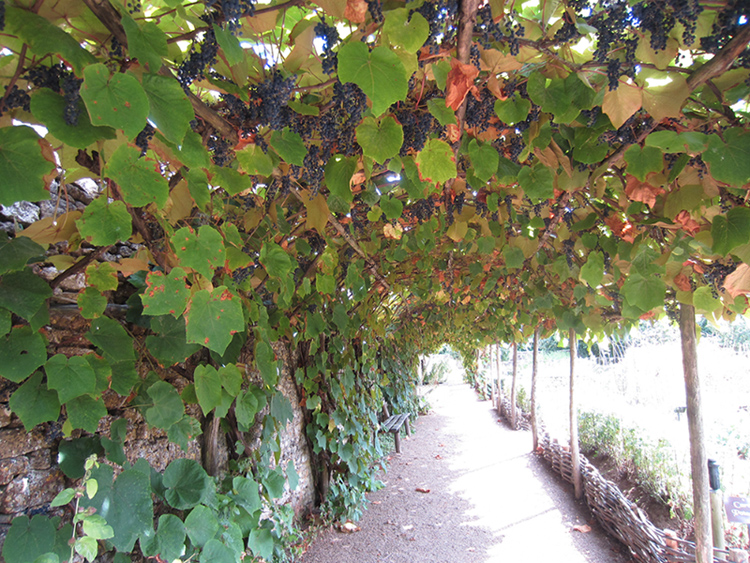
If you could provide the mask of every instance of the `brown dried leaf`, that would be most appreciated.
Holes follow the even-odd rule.
[[[341,532],[347,533],[351,533],[360,531],[360,527],[357,526],[357,525],[350,521],[346,521],[345,523],[341,524],[339,528]]]
[[[415,490],[416,492],[425,493],[430,493],[430,489],[421,487],[417,487]]]
[[[691,217],[690,213],[686,210],[682,210],[676,217],[675,220],[686,233],[692,236],[698,231],[700,230],[700,224]]]
[[[629,199],[647,204],[650,208],[655,205],[657,196],[666,192],[663,188],[651,185],[647,182],[642,182],[632,175],[628,175],[627,184],[625,188],[625,192]]]
[[[724,289],[734,298],[740,295],[744,295],[750,293],[750,265],[743,263],[742,262],[733,273],[727,276],[724,282]]]
[[[635,233],[632,224],[626,221],[621,220],[617,215],[613,214],[605,218],[604,222],[612,231],[615,235],[630,243],[633,243],[635,238]]]
[[[583,524],[585,525],[575,525],[573,526],[573,530],[583,533],[587,533],[591,531],[591,527],[589,525]]]
[[[353,23],[364,23],[368,9],[366,0],[347,0],[346,7],[344,13],[344,17]]]
[[[674,281],[676,287],[681,291],[688,292],[692,291],[690,280],[688,276],[681,272],[675,276]]]
[[[446,98],[446,106],[457,111],[470,91],[477,91],[473,81],[479,75],[479,70],[471,64],[463,64],[456,59],[451,59],[451,70],[448,75],[446,89],[447,93]]]

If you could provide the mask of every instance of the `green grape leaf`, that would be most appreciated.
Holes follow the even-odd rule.
[[[469,156],[471,160],[473,171],[477,178],[485,182],[489,181],[497,171],[499,160],[499,153],[494,147],[488,144],[479,144],[476,140],[472,140],[469,145]]]
[[[261,340],[256,344],[255,355],[255,359],[256,365],[265,383],[274,387],[278,379],[278,372],[276,359],[274,351],[267,342]]]
[[[235,411],[238,424],[243,431],[247,431],[253,424],[255,416],[261,407],[254,389],[248,389],[247,391],[241,392],[237,397]]]
[[[46,299],[52,296],[52,290],[46,282],[36,275],[28,267],[20,271],[7,273],[0,278],[0,307],[11,311],[30,321],[45,305]]]
[[[159,556],[159,560],[171,562],[178,559],[183,553],[186,534],[185,524],[176,516],[172,514],[164,514],[159,517],[157,530],[155,534],[146,541],[140,542],[145,556],[152,557]]]
[[[255,528],[250,533],[248,540],[248,546],[254,555],[267,560],[273,556],[274,544],[274,539],[269,529],[265,528]]]
[[[47,88],[42,88],[34,93],[31,98],[31,111],[35,118],[44,124],[52,135],[67,145],[79,149],[84,149],[98,140],[115,138],[116,134],[112,128],[104,126],[96,127],[92,125],[83,101],[79,99],[79,112],[77,125],[70,125],[65,121],[64,114],[67,103],[63,96]]]
[[[106,454],[106,458],[110,461],[119,465],[124,466],[127,461],[123,446],[127,435],[127,419],[122,418],[112,421],[110,427],[110,433],[111,439],[105,436],[101,436],[101,444]]]
[[[86,279],[88,284],[102,292],[117,289],[118,283],[117,270],[108,262],[94,263],[86,268]]]
[[[283,425],[288,421],[292,420],[294,415],[290,401],[278,390],[271,400],[270,409],[271,416]]]
[[[132,339],[118,322],[107,317],[101,317],[92,321],[90,330],[86,335],[89,341],[100,349],[112,369],[111,386],[114,391],[121,395],[127,396],[138,378],[135,368],[135,357]]]
[[[238,504],[244,508],[250,514],[254,513],[262,508],[262,503],[259,492],[259,487],[257,482],[251,478],[239,476],[233,479],[232,483],[233,489],[236,494],[235,498]]]
[[[236,563],[235,554],[233,550],[223,543],[215,539],[211,539],[205,544],[200,557],[199,563]]]
[[[229,364],[219,368],[218,373],[221,385],[227,392],[231,397],[236,397],[240,394],[243,377],[241,372],[235,364]]]
[[[430,26],[426,19],[420,13],[409,10],[405,8],[398,8],[386,12],[383,30],[386,35],[391,46],[400,48],[409,53],[416,53],[423,46],[429,35],[430,30]]]
[[[592,129],[585,127],[580,127],[576,129],[574,140],[573,158],[580,162],[586,164],[597,164],[605,157],[609,150],[609,145],[605,143],[600,142],[600,137],[601,131]]]
[[[13,329],[10,333],[0,339],[0,376],[13,382],[20,383],[46,362],[47,352],[45,339],[40,333],[32,331],[27,325]]]
[[[325,180],[331,194],[344,200],[347,204],[351,204],[353,200],[353,196],[350,185],[350,182],[357,168],[357,162],[355,158],[351,157],[344,157],[340,155],[335,155],[329,159],[325,169]]]
[[[666,290],[666,284],[662,279],[652,275],[645,277],[638,273],[630,275],[624,283],[621,289],[621,293],[630,305],[643,311],[647,311],[664,305],[664,301]]]
[[[554,174],[547,167],[539,164],[530,167],[528,166],[523,166],[518,175],[518,181],[525,194],[535,204],[554,197]]]
[[[742,128],[731,128],[724,132],[725,143],[715,134],[710,136],[707,150],[703,153],[703,158],[710,168],[711,175],[717,180],[738,188],[750,181],[750,134],[746,134]]]
[[[165,206],[169,193],[169,187],[167,181],[158,171],[158,165],[152,161],[145,158],[141,158],[139,149],[128,145],[121,145],[112,155],[106,167],[106,172],[119,186],[124,200],[133,207],[140,207],[145,206],[153,202],[160,208]]]
[[[107,410],[102,400],[95,399],[89,395],[84,395],[75,398],[66,403],[66,407],[68,415],[68,420],[74,429],[81,429],[91,433],[96,433],[100,420],[107,415]]]
[[[276,278],[283,279],[290,275],[293,269],[294,265],[288,253],[277,244],[273,242],[265,242],[261,249],[259,258],[260,262],[265,268],[268,275]]]
[[[28,563],[49,552],[55,551],[55,529],[51,519],[42,515],[35,515],[31,520],[26,516],[19,516],[13,519],[11,526],[7,533],[2,550],[2,555],[6,563]]]
[[[503,250],[503,255],[506,267],[511,268],[522,268],[525,258],[521,249],[516,247],[506,246]]]
[[[122,17],[121,22],[126,34],[129,54],[132,58],[136,58],[142,64],[148,65],[151,72],[157,72],[162,65],[162,59],[168,56],[168,46],[166,34],[153,22],[145,22],[141,28],[131,16],[122,11]]]
[[[264,152],[257,144],[250,144],[242,149],[235,152],[236,158],[239,165],[247,174],[257,174],[263,176],[268,176],[272,174],[274,168],[273,161],[269,155]]]
[[[307,150],[301,136],[287,127],[280,131],[273,131],[270,141],[270,144],[283,159],[288,163],[300,166],[304,166],[304,159],[307,154]]]
[[[177,145],[181,144],[189,127],[190,122],[196,117],[191,103],[181,86],[175,79],[155,74],[148,74],[143,76],[143,87],[150,103],[150,109],[149,118],[161,132],[167,140]]]
[[[212,279],[214,270],[223,266],[226,260],[226,256],[223,237],[216,229],[209,225],[203,225],[196,231],[188,227],[180,228],[172,237],[171,242],[182,265],[193,269],[208,279]]]
[[[435,117],[442,126],[446,126],[452,124],[457,125],[455,113],[452,109],[446,106],[445,98],[432,98],[427,101],[427,107],[433,117]]]
[[[243,61],[246,53],[240,43],[239,38],[234,35],[229,29],[225,30],[213,23],[213,28],[217,42],[221,48],[227,62],[231,67]]]
[[[96,318],[102,315],[106,309],[107,303],[107,299],[100,291],[93,287],[86,287],[77,297],[77,302],[81,311],[81,316],[86,319],[91,319]]]
[[[98,63],[87,66],[84,70],[84,81],[81,87],[80,94],[86,105],[93,126],[110,126],[116,129],[121,129],[129,139],[133,139],[146,125],[149,111],[149,101],[139,81],[132,75],[125,73],[116,73],[111,75],[109,70],[104,64]]]
[[[750,209],[742,207],[737,207],[732,209],[725,215],[717,215],[712,222],[711,233],[713,240],[713,251],[722,255],[726,255],[734,249],[739,246],[750,242]]]
[[[707,286],[703,286],[696,289],[693,293],[693,304],[697,312],[701,314],[709,314],[723,307],[721,300],[713,297],[711,288]]]
[[[107,197],[103,196],[96,199],[88,205],[77,223],[78,229],[83,238],[90,238],[91,243],[96,246],[109,246],[115,244],[119,241],[127,241],[132,234],[132,218],[125,204],[121,201],[114,201],[108,204]]]
[[[194,460],[182,458],[174,460],[170,463],[164,472],[163,479],[163,484],[166,488],[165,498],[171,507],[180,510],[190,509],[201,503],[210,494],[210,479],[204,469]]]
[[[574,120],[579,115],[580,111],[590,104],[594,91],[587,87],[574,72],[564,79],[557,78],[547,79],[539,70],[530,75],[527,84],[527,89],[530,99],[541,107],[543,111],[551,113],[555,116],[555,121],[561,123],[568,123]]]
[[[146,345],[150,353],[164,366],[170,366],[183,361],[202,348],[197,344],[187,342],[185,322],[182,318],[176,319],[168,314],[151,319],[151,329],[158,333],[157,335],[149,335],[146,339]]]
[[[205,416],[216,407],[220,405],[222,401],[222,389],[220,377],[216,369],[211,366],[206,366],[202,365],[196,367],[194,372],[195,392],[200,406]]]
[[[185,521],[185,525],[188,536],[192,544],[198,547],[202,547],[210,540],[214,538],[219,530],[219,523],[213,511],[203,505],[196,505],[188,515]]]
[[[395,220],[402,216],[403,208],[403,203],[395,197],[386,196],[381,198],[379,205],[386,216],[387,220]]]
[[[168,314],[178,317],[185,311],[190,294],[190,289],[187,285],[185,271],[181,268],[173,268],[168,275],[158,271],[149,272],[146,278],[146,288],[141,298],[144,309],[144,314],[154,316],[160,316]]]
[[[207,290],[201,290],[194,294],[192,298],[186,320],[187,332],[187,342],[200,344],[219,354],[223,354],[231,341],[234,333],[243,331],[245,327],[244,316],[239,298],[230,293],[225,286],[219,286],[211,292]]]
[[[457,171],[453,150],[447,143],[438,139],[430,139],[425,144],[424,148],[418,155],[416,159],[416,163],[418,167],[420,179],[424,181],[443,183],[451,179],[456,177]]]
[[[69,359],[63,354],[57,354],[49,359],[45,365],[48,381],[48,387],[57,391],[61,403],[66,403],[72,399],[95,391],[96,383],[96,375],[88,361],[83,356],[74,356]]]
[[[251,177],[232,168],[226,167],[213,167],[212,172],[214,175],[212,183],[221,187],[228,195],[236,195],[251,187],[253,182]]]
[[[530,112],[531,106],[531,102],[528,100],[519,96],[512,97],[505,100],[497,100],[494,105],[494,110],[499,119],[506,124],[512,125],[525,120]]]
[[[113,469],[109,465],[102,464],[92,471],[92,477],[98,482],[98,493],[89,501],[85,496],[81,498],[82,508],[94,507],[97,514],[104,518],[114,531],[114,537],[109,540],[119,552],[131,552],[137,537],[149,536],[153,529],[153,510],[151,482],[149,476],[136,469],[128,469],[122,472],[113,483]]]
[[[182,450],[187,453],[189,445],[188,441],[193,439],[201,434],[201,430],[200,423],[195,419],[190,416],[184,416],[181,420],[169,427],[167,432],[168,440],[173,443],[179,445]]]
[[[21,270],[33,259],[43,257],[45,253],[45,249],[41,246],[27,237],[21,235],[17,236],[13,239],[6,239],[0,234],[0,275],[13,271]]]
[[[60,468],[67,477],[71,479],[79,479],[85,475],[85,462],[88,457],[95,454],[100,456],[103,452],[99,436],[93,436],[61,441],[58,446],[58,455],[57,459]]]
[[[394,103],[405,99],[408,92],[408,77],[405,67],[397,55],[387,47],[377,46],[370,52],[366,44],[356,41],[340,46],[338,53],[338,76],[342,83],[351,82],[359,86],[372,102],[372,112],[377,118]]]
[[[27,432],[35,426],[44,422],[57,420],[60,414],[60,404],[56,392],[47,389],[46,385],[42,383],[42,374],[38,371],[14,392],[9,401],[9,407],[21,420]]]
[[[362,148],[365,155],[374,159],[377,163],[382,164],[387,160],[397,155],[401,148],[404,138],[402,126],[391,116],[387,116],[381,119],[379,123],[375,119],[367,117],[363,121],[356,129],[356,138],[357,142]]]
[[[294,461],[290,459],[287,465],[287,477],[291,490],[296,490],[299,483],[299,475],[296,470],[295,466]]]
[[[624,158],[628,165],[627,172],[642,181],[645,181],[646,177],[649,173],[661,171],[664,165],[662,151],[658,148],[651,146],[646,146],[642,148],[638,144],[633,144],[624,152]]]
[[[598,251],[589,253],[586,263],[581,267],[580,274],[580,279],[588,283],[593,288],[597,288],[602,282],[604,274],[604,256],[602,252]]]
[[[687,131],[680,133],[669,130],[661,130],[650,133],[645,140],[645,145],[658,148],[667,153],[681,153],[686,151],[691,154],[697,154],[705,151],[709,143],[709,136],[703,133],[697,132]]]
[[[94,61],[95,57],[81,46],[75,38],[56,25],[33,12],[12,6],[6,6],[6,27],[5,32],[17,35],[30,47],[31,51],[41,58],[48,53],[56,53],[79,74],[84,66]]]
[[[280,498],[283,494],[284,491],[285,479],[279,468],[277,468],[268,473],[263,483],[269,495],[273,499]],[[346,447],[346,445],[338,449],[340,454]],[[347,444],[350,449],[352,444]]]
[[[164,381],[158,381],[148,388],[147,393],[153,402],[152,406],[146,409],[145,414],[146,421],[152,426],[166,430],[172,425],[178,422],[183,418],[184,412],[184,405],[181,398],[175,387]]]
[[[0,179],[0,204],[10,206],[19,201],[37,201],[49,198],[49,194],[45,188],[44,176],[53,171],[55,165],[44,157],[42,151],[41,138],[32,128],[25,126],[0,127]]]

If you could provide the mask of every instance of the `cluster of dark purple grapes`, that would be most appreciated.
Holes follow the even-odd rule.
[[[384,18],[382,11],[382,5],[381,0],[367,0],[368,11],[370,15],[375,23],[379,23],[383,22]]]
[[[60,92],[62,79],[70,72],[65,67],[63,63],[50,66],[38,65],[32,68],[26,73],[25,78],[37,88],[48,88],[58,93]]]
[[[351,212],[352,225],[355,231],[361,234],[365,232],[366,228],[370,222],[367,216],[371,208],[365,204],[360,204],[352,207]]]
[[[435,209],[434,201],[430,198],[417,200],[409,209],[411,215],[415,217],[420,224],[429,220],[434,213]]]
[[[204,34],[199,50],[194,47],[190,55],[178,66],[178,80],[186,92],[191,83],[203,75],[206,69],[215,62],[218,51],[218,47],[213,29],[208,29]]]
[[[229,142],[223,138],[212,134],[208,139],[206,144],[208,149],[212,152],[212,161],[218,166],[222,167],[228,165],[234,158],[234,153]]]
[[[155,128],[150,124],[152,123],[147,123],[143,130],[140,131],[136,137],[135,142],[136,146],[141,149],[140,157],[145,156],[148,150],[150,141],[153,137],[155,132]]]
[[[324,167],[331,155],[330,150],[321,155],[321,147],[317,145],[311,145],[308,150],[303,162],[303,169],[301,172],[300,180],[306,183],[313,196],[317,195],[320,185],[324,178]]]
[[[274,130],[280,130],[288,124],[288,114],[285,110],[293,94],[296,81],[296,76],[285,77],[277,70],[272,73],[271,77],[253,87],[250,92],[250,100],[249,109],[251,113],[251,119]]]
[[[232,272],[232,278],[235,284],[239,285],[241,284],[254,273],[255,269],[256,269],[254,265],[250,265],[252,266],[238,268]]]
[[[650,46],[656,51],[665,49],[671,32],[678,22],[683,25],[683,42],[690,46],[695,40],[696,21],[703,9],[698,0],[651,0],[651,1],[634,4],[631,9],[634,22],[642,33],[646,31],[651,33]]]
[[[704,265],[704,272],[702,275],[704,282],[711,288],[711,292],[714,297],[718,298],[719,294],[723,287],[726,277],[735,271],[738,265],[731,261],[726,264],[719,262],[715,262],[708,265]]]
[[[417,152],[422,150],[429,136],[433,133],[441,133],[445,130],[434,117],[429,112],[416,112],[411,109],[403,108],[395,110],[395,116],[403,128],[404,140],[399,154],[404,157],[412,151]]]
[[[709,53],[716,53],[728,43],[732,38],[736,36],[743,27],[748,24],[748,18],[750,18],[750,11],[746,0],[728,0],[725,4],[722,10],[718,12],[712,28],[712,35],[701,38],[701,47]],[[747,69],[750,65],[750,55],[746,50],[737,57],[737,63]]]
[[[424,45],[430,46],[432,51],[437,51],[439,42],[450,43],[454,38],[456,31],[456,24],[458,12],[458,0],[427,0],[418,8],[414,12],[421,14],[429,24],[430,28],[428,37]]]
[[[211,8],[215,6],[221,11],[221,18],[225,23],[228,29],[233,33],[237,33],[241,25],[240,21],[242,17],[253,16],[255,9],[255,0],[206,0],[206,8]]]
[[[321,55],[321,60],[323,71],[329,75],[335,73],[337,69],[337,53],[332,50],[340,42],[340,35],[335,27],[327,24],[323,19],[316,24],[314,31],[317,37],[323,40],[323,51]]]
[[[491,7],[489,3],[484,3],[477,11],[477,17],[474,29],[474,34],[480,36],[480,42],[485,49],[491,48],[491,43],[502,41],[505,36],[500,26],[494,20],[492,13]]]
[[[356,128],[360,123],[362,114],[366,109],[367,97],[358,86],[352,83],[345,83],[335,82],[333,89],[334,94],[327,110],[319,117],[317,128],[320,135],[324,151],[349,156],[359,154],[361,150],[356,141]]]
[[[476,128],[479,133],[486,131],[490,125],[490,120],[495,117],[494,104],[497,99],[485,86],[480,91],[480,99],[478,100],[472,95],[467,96],[467,104],[465,120],[467,127]]]
[[[575,261],[575,250],[574,252],[575,243],[571,238],[566,240],[562,241],[563,250],[566,258],[567,264],[569,268],[573,268]]]
[[[575,19],[570,16],[568,12],[564,12],[562,19],[563,22],[561,27],[555,32],[553,39],[556,43],[564,43],[578,39],[581,35],[577,28]]]
[[[77,126],[80,113],[80,88],[83,80],[75,77],[72,73],[68,73],[63,78],[61,82],[61,88],[66,104],[63,113],[64,119],[67,124],[71,126]]]
[[[6,112],[17,108],[21,108],[25,111],[30,111],[30,95],[24,90],[19,89],[18,85],[14,84],[10,91],[8,90],[8,86],[6,86],[6,90],[2,100],[3,102],[0,108],[0,116]]]
[[[598,141],[612,145],[617,143],[622,144],[631,144],[636,141],[641,132],[651,127],[653,120],[646,112],[639,111],[626,121],[621,127],[616,130],[605,131],[600,137]]]
[[[664,307],[666,315],[671,324],[679,325],[679,307],[678,302],[676,298],[676,293],[674,289],[668,288],[665,296],[665,300]]]

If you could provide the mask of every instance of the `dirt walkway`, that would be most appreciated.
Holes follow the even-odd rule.
[[[451,380],[429,393],[433,412],[416,420],[416,433],[402,441],[402,454],[392,454],[389,470],[383,478],[386,487],[367,496],[371,502],[359,524],[361,531],[348,534],[332,531],[322,534],[299,561],[303,563],[407,563],[502,562],[631,563],[625,548],[605,535],[593,521],[584,505],[573,500],[571,488],[554,475],[543,462],[530,453],[531,439],[529,432],[513,432],[499,422],[488,401],[479,401],[473,391],[459,380]],[[576,532],[572,526],[590,524],[593,529],[587,533]],[[417,488],[428,489],[428,493],[418,492]]]

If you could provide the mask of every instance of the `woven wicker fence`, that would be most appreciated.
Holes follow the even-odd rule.
[[[652,523],[640,508],[626,497],[614,483],[604,478],[585,456],[580,455],[580,463],[585,499],[592,513],[603,528],[628,547],[637,560],[652,563],[696,563],[695,544],[669,535]],[[572,484],[572,458],[569,449],[552,440],[546,430],[540,429],[539,446],[541,455],[564,480]],[[504,395],[499,395],[498,413],[510,424],[510,399]],[[516,429],[530,429],[530,414],[516,407]],[[714,549],[714,561],[727,560],[728,552]]]

